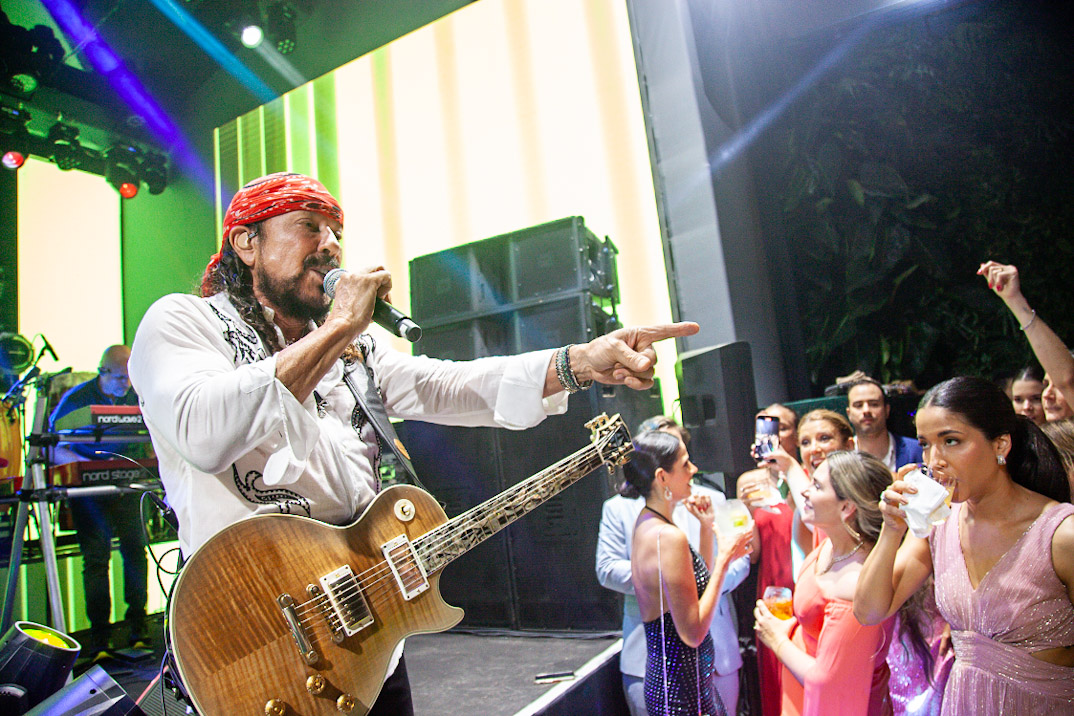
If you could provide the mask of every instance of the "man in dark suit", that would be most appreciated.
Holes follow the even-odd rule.
[[[890,411],[882,385],[872,378],[862,378],[852,383],[847,393],[848,400],[847,417],[854,428],[857,447],[859,451],[868,453],[885,462],[893,472],[904,465],[922,461],[921,447],[915,439],[896,435],[887,430],[887,421]]]

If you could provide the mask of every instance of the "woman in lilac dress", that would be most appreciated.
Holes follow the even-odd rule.
[[[855,614],[863,624],[876,623],[890,616],[933,574],[937,607],[950,626],[955,659],[944,693],[943,714],[1074,714],[1074,505],[1070,505],[1070,488],[1055,448],[1031,421],[1015,414],[1008,398],[998,387],[981,379],[960,377],[943,382],[929,391],[921,402],[915,422],[926,460],[938,480],[953,488],[951,516],[925,540],[908,535],[902,506],[913,489],[900,479],[884,492],[881,508],[886,518],[878,542],[863,567],[854,599]]]

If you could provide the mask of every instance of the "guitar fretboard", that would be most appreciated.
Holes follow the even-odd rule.
[[[605,463],[618,462],[632,450],[623,422],[616,415],[611,431],[593,443],[487,501],[452,519],[415,540],[415,546],[428,574],[438,570],[487,539]]]

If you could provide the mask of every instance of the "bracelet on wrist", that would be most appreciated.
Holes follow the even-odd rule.
[[[1030,309],[1032,314],[1030,320],[1024,325],[1019,325],[1019,329],[1024,332],[1035,322],[1037,317],[1037,313],[1034,309]]]
[[[572,394],[589,388],[592,384],[592,380],[586,381],[579,381],[570,364],[570,358],[569,354],[570,348],[575,344],[570,344],[558,349],[554,357],[556,376],[563,389]]]

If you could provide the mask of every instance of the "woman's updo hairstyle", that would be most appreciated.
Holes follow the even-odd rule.
[[[674,466],[682,442],[678,436],[662,431],[649,431],[638,434],[633,441],[634,451],[630,457],[630,461],[623,466],[625,480],[619,493],[628,498],[649,497],[658,467],[670,471]]]
[[[885,463],[872,455],[863,452],[835,451],[826,457],[832,487],[840,499],[852,501],[856,505],[855,524],[850,525],[865,541],[873,543],[877,541],[883,522],[883,516],[879,508],[880,497],[884,490],[892,484],[893,476]]]
[[[1011,401],[999,387],[988,381],[974,377],[961,376],[950,379],[935,386],[926,393],[919,404],[919,410],[928,407],[942,408],[959,415],[962,420],[979,430],[991,441],[1005,433],[1011,437],[1011,448],[1006,459],[1006,467],[1013,481],[1026,488],[1060,502],[1070,502],[1071,489],[1058,451],[1041,430],[1027,418],[1015,413]]]

